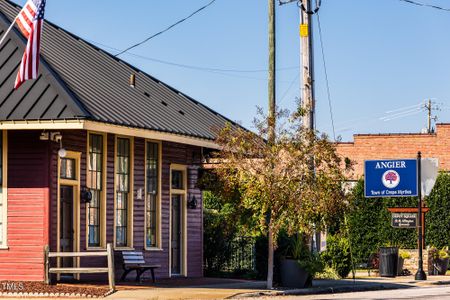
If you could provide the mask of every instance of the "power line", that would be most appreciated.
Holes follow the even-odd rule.
[[[115,55],[116,57],[127,52],[132,49],[141,45],[158,36],[168,31],[178,25],[186,21],[195,15],[213,4],[217,0],[213,0],[201,8],[200,8],[195,11],[188,16],[182,19],[171,25],[165,29],[153,35],[138,43],[127,48],[119,53]]]
[[[277,105],[281,105],[281,104],[285,98],[288,94],[288,93],[291,89],[295,83],[298,79],[300,75],[300,73],[297,73],[297,74],[291,82],[290,84],[279,101],[279,104]]]
[[[321,26],[319,13],[317,13],[318,28],[319,34],[320,43],[321,47],[321,51],[323,63],[325,78],[327,90],[327,95],[331,120],[332,129],[333,131],[333,136],[335,142],[336,140],[336,136],[335,129],[333,112],[332,107],[331,96],[329,82],[327,67],[326,63],[324,47],[322,31]]]
[[[445,8],[440,6],[424,3],[416,1],[410,0],[397,0],[399,1],[411,4],[418,6],[427,7],[444,11],[449,12],[450,12],[450,8]]]
[[[231,69],[208,67],[197,66],[178,63],[162,60],[141,55],[133,53],[127,52],[126,54],[133,57],[141,59],[159,63],[178,67],[183,68],[196,70],[200,71],[213,72],[236,73],[265,73],[269,70],[265,69]],[[120,49],[104,44],[91,40],[85,40],[89,42],[114,51],[121,51]],[[290,70],[299,69],[299,66],[289,66],[291,67],[278,68],[277,71],[283,71]]]

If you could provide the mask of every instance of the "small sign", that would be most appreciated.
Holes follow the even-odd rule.
[[[429,195],[435,184],[438,174],[438,165],[439,167],[438,159],[434,158],[422,158],[421,163],[421,178],[422,182],[421,184],[422,192],[422,196],[429,196]]]
[[[308,37],[309,33],[309,29],[307,24],[301,24],[300,27],[300,36],[303,37]]]
[[[418,195],[418,180],[417,159],[404,159],[402,160],[371,160],[365,161],[365,198],[376,197],[412,197]]]
[[[392,227],[399,228],[416,228],[417,226],[417,213],[392,213],[392,219],[391,223]]]

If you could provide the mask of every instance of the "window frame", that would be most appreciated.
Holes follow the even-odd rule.
[[[2,209],[1,213],[3,218],[3,227],[1,228],[2,232],[3,241],[0,245],[0,250],[9,250],[8,243],[8,236],[7,234],[8,222],[7,218],[8,214],[8,187],[7,176],[8,146],[8,140],[7,138],[8,134],[8,130],[0,130],[1,147],[2,147],[1,155],[0,159],[2,164],[2,181],[0,185],[2,188]]]
[[[90,139],[91,135],[95,135],[102,136],[102,145],[103,149],[102,156],[102,189],[100,195],[100,237],[100,246],[89,246],[89,208],[90,204],[86,204],[86,247],[87,250],[102,250],[106,249],[106,231],[107,191],[107,173],[108,151],[108,138],[107,133],[104,133],[92,131],[88,131],[87,137],[86,164],[86,186],[90,191],[90,178],[91,176],[89,168],[90,162]]]
[[[144,240],[144,249],[148,251],[163,251],[162,244],[161,221],[162,220],[161,213],[162,181],[162,142],[148,139],[146,139],[145,142],[144,177],[145,177],[144,184]],[[148,143],[158,144],[158,188],[156,210],[156,238],[157,236],[156,246],[150,247],[147,246],[147,209],[148,205],[147,192],[147,173]]]
[[[181,274],[174,274],[174,276],[187,276],[188,272],[187,251],[187,241],[188,237],[187,230],[187,218],[188,210],[187,212],[188,189],[188,166],[179,164],[170,164],[170,176],[169,180],[170,186],[170,192],[169,199],[170,197],[169,210],[169,246],[168,250],[169,254],[169,277],[172,277],[172,270],[171,272],[172,264],[171,253],[172,249],[171,245],[172,237],[172,195],[181,195],[182,197],[181,205],[182,209],[182,224],[183,228],[182,235],[182,257],[181,264],[182,262],[181,270]],[[172,189],[172,171],[182,171],[183,177],[183,189]]]
[[[114,150],[114,219],[113,234],[114,250],[128,250],[133,249],[133,230],[134,226],[133,221],[134,209],[134,137],[118,135],[115,135]],[[118,158],[118,153],[117,149],[118,145],[118,139],[129,139],[129,173],[129,186],[127,208],[127,246],[117,246],[116,232],[117,210],[117,180]]]

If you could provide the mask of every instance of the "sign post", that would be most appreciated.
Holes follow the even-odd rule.
[[[419,217],[418,224],[418,244],[419,264],[418,269],[415,275],[415,280],[426,280],[427,278],[425,273],[423,269],[423,253],[422,238],[423,240],[422,231],[422,219],[423,218]],[[417,158],[418,172],[417,180],[418,186],[418,196],[419,200],[418,209],[419,216],[422,216],[422,199],[421,176],[421,153],[419,150]]]
[[[365,161],[365,198],[378,197],[418,197],[418,218],[417,222],[419,255],[419,264],[417,273],[415,275],[415,280],[426,280],[426,275],[423,269],[423,253],[422,216],[422,199],[421,176],[421,152],[418,152],[417,159],[389,160],[371,160]],[[394,218],[392,223],[394,226]]]

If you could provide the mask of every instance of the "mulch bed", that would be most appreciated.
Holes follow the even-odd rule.
[[[24,297],[71,297],[94,298],[103,297],[110,294],[109,288],[104,287],[84,286],[80,286],[65,284],[48,285],[42,282],[28,282],[0,281],[0,296],[15,297],[13,296]]]

